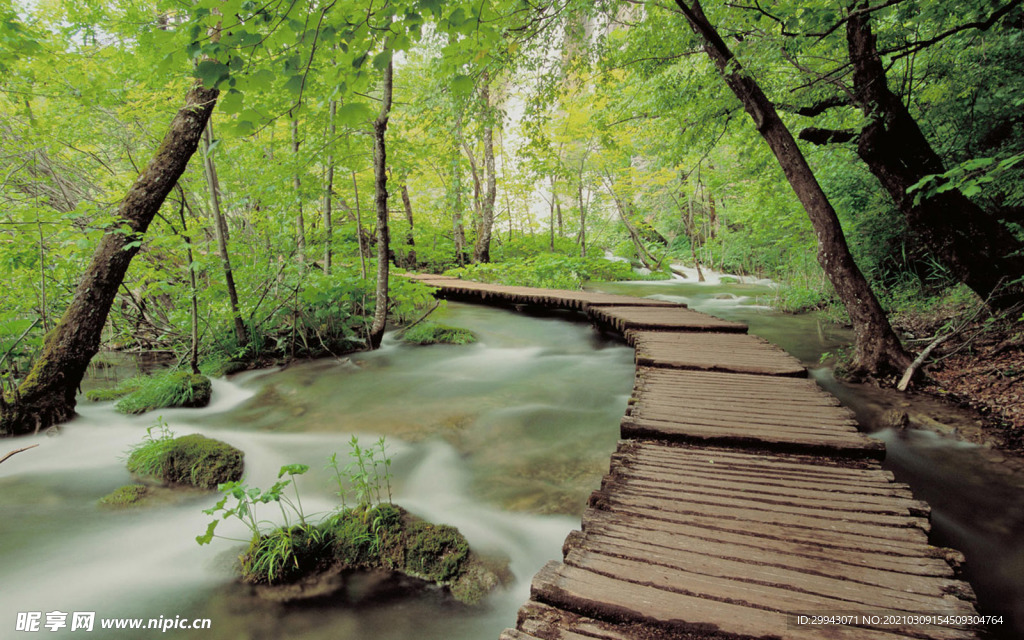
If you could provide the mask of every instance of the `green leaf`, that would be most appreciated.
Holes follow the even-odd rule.
[[[368,104],[361,102],[350,102],[338,107],[336,116],[338,123],[351,126],[363,123],[373,118],[375,114],[372,108]]]
[[[230,76],[230,69],[226,64],[213,60],[203,60],[198,65],[195,72],[195,77],[200,78],[205,88],[213,88]]]
[[[217,520],[213,520],[208,524],[206,532],[202,535],[195,538],[198,544],[201,545],[209,544],[212,540],[214,536],[214,532],[218,523],[221,521]]]
[[[279,473],[278,478],[282,478],[285,474],[290,475],[301,475],[307,472],[311,468],[307,465],[301,464],[290,464],[281,467]]]
[[[235,90],[231,90],[221,97],[219,101],[219,106],[224,113],[231,114],[236,114],[242,112],[244,101],[244,94]]]
[[[466,95],[472,92],[475,85],[474,79],[470,76],[459,74],[454,77],[451,82],[451,89],[454,94],[459,95]]]
[[[393,53],[391,49],[386,49],[375,56],[372,62],[373,67],[382,72],[386,69],[391,62]]]
[[[285,84],[285,89],[292,94],[297,96],[301,92],[303,84],[303,75],[297,75],[291,76]]]

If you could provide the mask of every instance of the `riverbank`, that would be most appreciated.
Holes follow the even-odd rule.
[[[977,428],[956,430],[957,435],[964,440],[990,447],[1017,457],[1024,463],[1024,330],[1017,312],[993,318],[979,317],[958,327],[955,334],[936,349],[915,388],[919,393],[938,399],[973,415]],[[951,316],[932,315],[902,316],[896,322],[907,334],[930,336],[943,335],[943,328],[951,323]]]

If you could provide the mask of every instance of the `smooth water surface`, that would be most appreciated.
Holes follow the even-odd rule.
[[[286,606],[255,599],[234,581],[231,563],[242,546],[222,539],[202,548],[193,539],[204,532],[216,494],[183,491],[152,507],[119,511],[96,506],[100,497],[132,480],[123,465],[123,451],[140,440],[157,416],[124,417],[105,405],[80,405],[82,415],[52,436],[18,439],[19,447],[38,442],[40,446],[9,459],[0,469],[0,635],[12,636],[19,613],[95,611],[98,617],[210,618],[211,630],[167,632],[177,638],[490,639],[515,623],[515,611],[527,599],[530,577],[548,560],[559,558],[562,540],[578,523],[587,497],[605,473],[632,384],[632,351],[620,343],[603,340],[586,324],[562,317],[537,317],[484,307],[452,304],[437,319],[478,332],[480,343],[467,346],[411,347],[388,339],[380,351],[296,364],[284,370],[245,373],[230,382],[215,381],[213,406],[199,410],[166,410],[160,413],[177,435],[199,432],[225,441],[245,451],[247,482],[264,488],[275,482],[280,466],[300,461],[313,467],[298,480],[306,512],[326,512],[338,505],[330,475],[323,467],[333,451],[346,463],[349,437],[357,435],[364,446],[385,435],[391,453],[394,501],[421,517],[458,526],[477,551],[507,557],[517,581],[476,608],[461,606],[437,591],[410,590],[403,581],[356,585],[346,599]],[[131,637],[133,632],[96,630],[87,637]],[[224,522],[217,532],[244,537],[244,530]]]

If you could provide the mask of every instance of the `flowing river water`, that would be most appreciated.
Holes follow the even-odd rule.
[[[633,382],[632,349],[597,333],[573,314],[536,315],[454,302],[438,313],[440,321],[474,330],[481,340],[473,346],[410,347],[388,338],[380,351],[296,364],[285,369],[249,372],[215,384],[213,403],[207,409],[158,411],[176,434],[201,433],[223,440],[245,451],[248,483],[267,488],[282,465],[300,461],[313,469],[298,480],[305,512],[327,512],[337,505],[331,476],[323,467],[332,452],[346,460],[352,434],[366,445],[385,435],[392,460],[394,502],[427,519],[457,525],[478,551],[507,557],[516,581],[475,608],[460,606],[436,591],[412,589],[405,581],[355,584],[344,599],[287,606],[255,599],[233,581],[232,562],[241,545],[224,539],[202,548],[195,541],[211,518],[201,512],[215,503],[217,496],[200,492],[170,493],[152,507],[119,511],[96,506],[97,499],[132,479],[124,468],[124,450],[140,440],[157,416],[124,417],[107,405],[80,404],[81,416],[51,435],[19,439],[16,445],[41,444],[0,465],[0,638],[13,637],[19,612],[55,612],[97,612],[93,638],[157,637],[159,631],[101,631],[100,618],[211,619],[211,629],[168,631],[172,637],[219,639],[496,639],[528,596],[530,578],[547,560],[559,558],[562,540],[578,523],[586,500],[606,470]],[[955,546],[968,553],[968,573],[988,613],[1010,614],[1024,598],[1024,491],[1018,478],[981,450],[944,437],[882,430],[875,434],[889,443],[888,466],[934,506],[935,542]],[[750,323],[751,332],[769,338],[812,366],[821,354],[845,343],[850,337],[810,316],[783,316],[756,304],[756,296],[771,294],[767,284],[674,281],[663,283],[617,283],[598,286],[601,290],[687,302],[693,308]],[[814,377],[855,409],[869,430],[892,400],[838,384],[819,366]],[[45,635],[76,637],[82,632],[41,628]],[[244,529],[223,531],[244,538]]]

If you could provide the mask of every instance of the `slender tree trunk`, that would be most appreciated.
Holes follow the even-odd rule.
[[[195,84],[187,95],[184,107],[178,111],[154,157],[133,184],[119,206],[115,216],[125,224],[104,235],[78,285],[72,301],[56,326],[46,337],[42,350],[27,377],[11,397],[0,399],[0,433],[17,434],[31,433],[69,419],[74,415],[75,395],[91,359],[98,351],[103,328],[118,289],[133,258],[138,252],[148,226],[194,154],[219,92]],[[125,225],[131,232],[123,233]]]
[[[189,366],[193,374],[199,374],[198,361],[199,330],[198,285],[194,265],[194,257],[191,238],[188,233],[187,221],[185,214],[186,205],[184,189],[177,185],[181,199],[179,210],[179,216],[182,227],[182,238],[186,247],[187,267],[190,285],[190,309],[191,313],[190,350]]]
[[[293,184],[295,192],[296,214],[296,238],[297,260],[300,265],[305,265],[306,259],[306,237],[303,212],[300,171],[298,158],[300,146],[298,118],[297,114],[292,117],[291,127],[293,158],[295,162],[295,170]]]
[[[557,198],[555,191],[556,183],[556,179],[553,174],[551,177],[551,191],[550,214],[550,248],[553,252],[555,248],[555,229],[556,221],[555,214]]]
[[[452,214],[453,234],[453,240],[455,245],[456,261],[459,266],[464,266],[466,262],[466,240],[463,220],[462,185],[462,169],[459,149],[462,145],[462,115],[460,110],[456,115],[455,130],[455,145],[452,156],[452,169],[453,173],[451,182],[454,198]]]
[[[214,160],[209,152],[212,141],[212,119],[204,130],[203,138],[204,156],[204,167],[214,220],[215,235],[218,247],[218,251],[225,277],[226,286],[228,293],[236,340],[240,348],[248,344],[247,332],[240,313],[239,301],[228,249],[228,228],[224,218],[221,206],[219,181]]]
[[[406,244],[408,251],[405,263],[406,269],[415,269],[417,265],[417,260],[415,248],[414,225],[413,211],[407,185],[403,182],[401,192],[403,204],[409,228],[406,234]]]
[[[818,240],[818,260],[849,314],[855,333],[855,373],[885,374],[903,370],[911,361],[892,329],[877,299],[851,255],[837,216],[792,136],[757,82],[744,70],[705,15],[698,0],[675,0],[694,32],[703,40],[704,49],[754,122],[758,131],[772,150],[792,187],[808,214]]]
[[[586,257],[587,253],[586,248],[586,209],[583,194],[582,176],[581,174],[577,192],[580,217],[580,228],[578,237],[581,257]]]
[[[361,270],[361,276],[364,280],[367,277],[366,264],[367,249],[362,224],[358,185],[356,177],[356,172],[352,170],[351,175],[354,191],[355,216],[357,231],[357,237]]]
[[[388,222],[388,203],[385,136],[392,104],[393,80],[393,65],[390,61],[384,72],[382,104],[378,117],[374,120],[374,149],[373,156],[375,179],[375,198],[377,218],[377,268],[376,303],[374,317],[369,336],[370,348],[375,349],[380,346],[386,325],[389,303],[388,279],[389,275],[389,253],[390,243]]]
[[[902,100],[888,86],[886,73],[878,52],[868,13],[861,10],[868,4],[859,1],[846,22],[846,31],[853,76],[856,100],[868,121],[858,137],[858,153],[891,196],[906,219],[911,230],[936,257],[949,268],[954,276],[996,307],[1007,308],[1024,300],[1024,286],[1002,287],[1024,274],[1024,245],[1002,223],[957,190],[951,190],[919,200],[907,190],[926,176],[944,173],[946,168]]]
[[[486,189],[481,206],[477,237],[474,249],[474,262],[485,263],[490,261],[489,253],[494,219],[494,211],[496,199],[496,182],[493,137],[493,121],[490,102],[489,75],[485,72],[483,76],[483,83],[480,93],[485,119],[483,131],[483,140],[485,161]]]
[[[334,162],[334,141],[336,133],[335,119],[337,107],[337,100],[331,100],[329,106],[328,148],[323,209],[324,239],[324,273],[330,276],[332,265],[333,225],[332,218],[333,186],[335,169]]]

